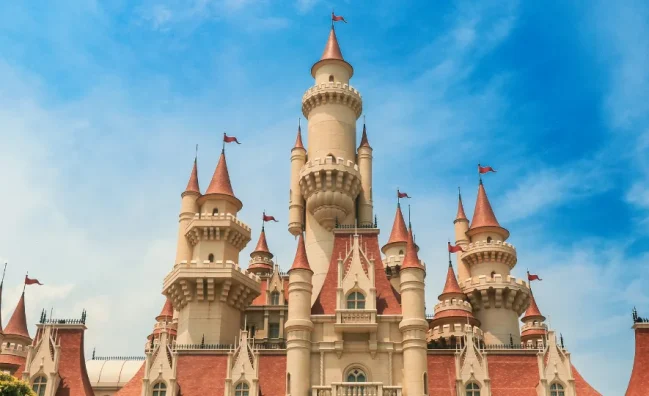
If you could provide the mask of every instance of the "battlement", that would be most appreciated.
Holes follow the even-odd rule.
[[[509,285],[515,285],[524,287],[529,289],[527,282],[521,279],[517,279],[517,278],[510,275],[506,276],[504,280],[501,274],[496,274],[492,277],[489,277],[482,275],[476,277],[468,278],[460,282],[460,286],[464,289],[488,284],[494,287],[500,286],[505,287]]]
[[[525,310],[529,304],[530,298],[530,290],[526,282],[509,275],[504,278],[499,274],[495,274],[492,278],[484,275],[466,279],[459,284],[468,297],[475,312],[483,308],[487,309],[491,307],[499,308],[512,309],[520,316]]]
[[[428,331],[427,338],[428,342],[443,338],[448,339],[457,337],[461,337],[468,333],[472,333],[475,339],[482,340],[484,337],[484,333],[479,327],[470,325],[465,323],[463,324],[455,323],[457,324],[447,324],[440,326],[435,326]]]
[[[195,260],[188,261],[183,259],[181,262],[174,265],[174,270],[178,268],[184,268],[191,269],[195,268],[208,269],[232,269],[257,282],[261,281],[260,277],[240,267],[238,264],[231,260],[216,260],[212,262],[208,260],[203,260],[202,262]],[[165,281],[172,276],[173,272],[172,270],[165,278]]]
[[[542,322],[538,321],[532,321],[534,322],[529,322],[525,324],[521,327],[521,333],[531,330],[542,330],[546,332],[548,331],[548,326]]]
[[[218,213],[214,214],[206,212],[204,213],[194,213],[194,220],[216,221],[221,220],[228,220],[238,225],[246,231],[251,232],[251,228],[246,224],[240,220],[234,215],[230,213]]]
[[[271,267],[275,266],[274,265],[274,261],[271,259],[267,257],[259,255],[255,255],[249,260],[249,264],[264,264],[268,265]]]
[[[391,255],[383,258],[382,262],[383,262],[384,267],[390,267],[401,266],[405,255]]]
[[[357,119],[362,113],[362,98],[360,93],[350,85],[339,82],[329,82],[313,86],[306,91],[302,99],[302,108],[303,114],[308,120],[310,111],[314,108],[322,104],[333,103],[347,105],[355,112]]]
[[[456,299],[446,299],[448,300],[441,301],[434,306],[434,311],[436,315],[439,311],[453,310],[462,310],[470,313],[472,312],[472,308],[471,304],[467,301]]]
[[[244,223],[235,216],[229,213],[196,213],[188,225],[185,231],[185,235],[191,245],[195,246],[202,240],[224,240],[240,250],[244,249],[250,240],[251,232],[251,228]]]
[[[515,247],[511,244],[500,240],[491,240],[489,241],[476,241],[467,245],[460,257],[465,264],[470,265],[475,265],[487,262],[499,262],[508,265],[511,269],[517,264],[517,255]]]

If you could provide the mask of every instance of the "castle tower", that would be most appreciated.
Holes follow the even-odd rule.
[[[469,221],[465,213],[462,200],[461,193],[458,191],[458,210],[454,221],[455,235],[455,245],[460,245],[465,250],[468,248],[469,240],[467,233],[469,229]],[[470,278],[470,271],[463,261],[458,260],[458,276],[461,281]]]
[[[381,250],[385,256],[383,263],[390,282],[395,290],[400,290],[399,272],[405,254],[408,237],[408,233],[400,206],[398,203],[391,233],[387,243],[381,248]]]
[[[427,372],[427,351],[426,334],[428,327],[425,315],[425,296],[424,287],[425,269],[420,263],[413,239],[412,228],[409,229],[407,247],[400,274],[400,283],[402,314],[402,320],[399,325],[403,338],[403,396],[419,396],[425,394],[424,383],[428,377]]]
[[[371,227],[373,223],[372,181],[372,154],[373,150],[369,143],[365,124],[364,122],[362,135],[360,144],[357,150],[357,162],[361,176],[361,190],[358,196],[358,224],[362,227]]]
[[[480,181],[476,204],[471,225],[466,234],[470,242],[458,256],[471,275],[466,279],[461,279],[463,291],[469,298],[474,311],[474,316],[480,321],[486,344],[508,344],[512,341],[516,344],[520,343],[520,330],[517,319],[525,310],[529,303],[530,290],[526,283],[511,276],[510,272],[517,263],[516,249],[506,241],[510,233],[498,223],[488,198],[482,181]]]
[[[540,347],[544,345],[548,330],[547,325],[543,324],[546,318],[542,315],[532,294],[530,297],[530,302],[529,306],[521,320],[524,324],[521,330],[521,341],[526,344],[529,344]]]
[[[16,307],[4,331],[4,337],[2,343],[2,348],[0,352],[0,370],[5,371],[9,371],[13,376],[20,366],[24,366],[27,356],[28,350],[28,346],[32,343],[32,339],[29,334],[26,321],[25,302],[25,293],[23,292]]]
[[[304,241],[304,236],[300,234],[295,258],[289,273],[289,283],[288,287],[289,297],[288,319],[285,326],[287,342],[287,360],[286,364],[287,376],[286,380],[287,384],[286,394],[293,396],[306,396],[311,394],[310,386],[311,370],[310,360],[311,356],[311,334],[313,330],[313,324],[311,320],[311,313],[312,283],[313,272],[310,267]]]
[[[250,255],[251,258],[249,262],[248,271],[257,275],[270,274],[274,269],[273,254],[269,250],[265,233],[265,227],[263,226],[258,242],[254,251]]]
[[[304,228],[304,219],[305,201],[300,189],[300,171],[306,162],[307,154],[302,141],[301,126],[298,124],[298,129],[296,142],[291,152],[291,185],[289,207],[289,222],[288,226],[290,234],[297,236],[303,232]]]
[[[177,336],[177,327],[178,323],[173,319],[174,311],[171,300],[167,298],[159,315],[155,318],[156,322],[153,332],[149,336],[145,351],[146,356],[144,364],[144,371],[142,379],[142,386],[144,393],[148,395],[153,393],[153,385],[161,380],[167,384],[167,391],[171,394],[177,394],[176,373],[175,368],[177,361],[177,354],[171,354],[169,353]]]
[[[153,332],[148,338],[149,342],[153,341],[154,344],[158,344],[162,341],[171,345],[172,341],[174,341],[177,335],[177,321],[173,320],[174,311],[171,299],[167,298],[159,315],[155,318],[156,322]]]
[[[193,188],[183,194],[183,206],[187,201],[187,207],[183,212],[179,237],[179,247],[188,244],[188,251],[181,257],[189,257],[178,262],[164,280],[163,292],[172,302],[173,306],[178,312],[178,344],[196,344],[203,341],[210,344],[228,343],[238,337],[244,310],[260,292],[260,285],[258,276],[242,270],[238,264],[239,254],[250,240],[250,228],[235,216],[243,205],[233,192],[224,151],[222,151],[211,181],[204,195],[198,195],[198,183],[192,183],[193,175],[189,182]]]
[[[358,154],[356,150],[356,122],[362,111],[362,100],[358,91],[348,84],[353,74],[353,67],[344,60],[333,27],[321,59],[312,66],[311,73],[315,80],[315,85],[307,90],[302,99],[302,111],[308,122],[308,134],[307,161],[298,172],[301,199],[291,190],[291,211],[289,228],[294,235],[300,232],[296,221],[300,200],[306,200],[305,223],[305,243],[313,272],[314,300],[321,289],[332,254],[334,236],[332,230],[336,224],[355,225],[358,211],[357,198],[362,189],[366,190],[361,198],[363,222],[371,217],[371,180],[362,181],[361,171],[357,160],[363,162],[363,173],[371,173],[371,149],[364,145]],[[292,153],[292,181],[303,155],[294,149]]]
[[[197,200],[201,195],[198,181],[197,158],[195,158],[192,170],[186,189],[181,195],[181,208],[179,216],[179,231],[177,241],[177,251],[175,265],[184,260],[188,262],[192,259],[192,250],[189,239],[185,237],[187,226],[199,211]]]

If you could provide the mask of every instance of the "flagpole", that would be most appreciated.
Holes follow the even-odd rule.
[[[2,286],[4,281],[6,270],[7,264],[6,260],[5,263],[4,268],[2,276],[2,281],[0,283],[0,289]]]
[[[408,204],[408,220],[409,228],[411,228],[411,211],[410,204]]]
[[[264,231],[265,223],[265,209],[264,209],[262,217],[262,232]]]
[[[28,277],[28,271],[27,271],[24,282],[23,289],[23,294],[24,294],[26,286],[26,281]]]
[[[397,192],[398,206],[400,206],[400,192],[398,187]]]
[[[450,248],[448,249],[449,263],[449,267],[452,267],[451,253]],[[449,246],[450,246],[450,237],[448,241]]]
[[[335,30],[334,25],[334,21],[333,16],[335,15],[334,10],[332,7],[331,23],[331,29],[334,30]]]
[[[222,149],[222,153],[224,153],[225,144],[225,140],[226,134],[224,131],[223,136]]]
[[[480,163],[478,163],[478,167],[479,179],[479,183],[482,184],[482,180],[480,170]]]
[[[196,144],[195,151],[195,161],[197,160],[198,146],[198,144]]]

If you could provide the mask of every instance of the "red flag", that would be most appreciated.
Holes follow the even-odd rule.
[[[538,275],[534,274],[530,274],[529,271],[527,272],[528,280],[529,282],[536,280],[542,281],[542,280]]]
[[[451,245],[450,241],[449,243],[448,241],[448,249],[449,253],[463,252],[465,250],[459,245]]]
[[[29,285],[34,284],[43,285],[37,279],[33,279],[29,278],[26,274],[25,279],[25,285]]]
[[[272,221],[277,222],[279,221],[275,219],[274,216],[270,216],[263,214],[263,221],[265,222]]]
[[[333,22],[342,21],[345,23],[347,23],[343,16],[336,16],[332,10],[332,20]]]
[[[495,170],[490,166],[483,167],[478,164],[478,170],[480,174],[484,174],[490,172],[498,172]]]
[[[234,142],[238,144],[242,144],[239,142],[238,142],[237,138],[233,136],[232,137],[228,136],[224,133],[223,141],[226,143],[229,143]]]
[[[411,198],[407,193],[403,192],[400,192],[398,189],[398,198]]]

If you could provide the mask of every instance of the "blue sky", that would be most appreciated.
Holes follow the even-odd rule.
[[[245,204],[241,216],[258,234],[258,217],[263,209],[281,219],[286,218],[289,177],[289,151],[294,140],[302,93],[313,83],[308,70],[321,54],[327,36],[332,6],[349,21],[336,29],[344,56],[356,68],[352,84],[362,92],[370,141],[375,150],[374,199],[384,241],[395,213],[394,191],[398,187],[412,195],[413,223],[428,269],[427,296],[431,309],[444,282],[446,238],[452,237],[457,185],[463,188],[467,212],[471,214],[477,189],[476,162],[492,165],[500,171],[484,180],[499,221],[510,230],[520,258],[514,275],[523,276],[527,267],[545,279],[534,288],[539,307],[565,339],[577,369],[606,396],[624,393],[634,358],[630,308],[649,313],[648,262],[649,184],[649,5],[641,1],[459,1],[437,2],[273,0],[110,1],[69,1],[48,9],[38,2],[4,3],[0,18],[0,207],[0,257],[9,260],[3,311],[5,323],[19,295],[21,279],[27,269],[47,285],[28,289],[29,320],[33,324],[42,308],[53,307],[56,316],[76,316],[88,308],[89,327],[86,344],[102,355],[139,354],[163,301],[160,282],[173,263],[179,198],[190,171],[195,143],[199,144],[199,176],[204,189],[218,158],[220,134],[226,129],[245,144],[227,149],[234,190]],[[295,242],[283,224],[268,225],[269,244],[285,270],[291,261]],[[242,253],[243,263],[253,246]]]

